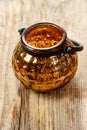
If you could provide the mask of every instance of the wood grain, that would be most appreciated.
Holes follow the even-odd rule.
[[[49,0],[43,1],[45,0],[36,0],[38,1],[32,0],[0,0],[0,130],[87,130],[87,0]],[[84,51],[78,54],[79,63],[78,64],[78,70],[76,74],[72,80],[65,86],[57,90],[44,94],[35,92],[31,90],[25,88],[16,78],[13,72],[11,60],[12,60],[12,54],[14,49],[17,44],[19,37],[17,30],[22,27],[27,27],[33,24],[39,22],[43,21],[52,22],[59,25],[63,27],[67,32],[68,37],[76,40],[80,42],[84,45]]]

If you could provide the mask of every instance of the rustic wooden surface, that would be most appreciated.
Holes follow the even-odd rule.
[[[31,0],[0,0],[0,130],[87,130],[87,0]],[[13,72],[11,63],[12,55],[14,49],[19,39],[19,36],[16,29],[23,27],[27,27],[33,24],[39,22],[43,22],[41,21],[46,21],[55,23],[63,27],[67,32],[68,37],[76,40],[80,42],[84,45],[84,50],[78,54],[79,62],[78,66],[78,70],[76,74],[72,80],[64,87],[52,92],[44,94],[34,92],[34,91],[26,89],[16,78]]]

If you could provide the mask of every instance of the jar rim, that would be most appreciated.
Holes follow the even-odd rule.
[[[23,47],[28,53],[34,55],[32,54],[36,55],[35,54],[38,56],[41,55],[45,56],[46,55],[54,55],[55,52],[58,51],[63,44],[66,40],[67,36],[66,31],[61,27],[53,23],[45,22],[40,22],[42,23],[37,23],[25,29],[24,30],[21,36],[22,45]],[[49,25],[56,28],[57,29],[62,33],[62,37],[60,41],[57,41],[59,42],[54,45],[49,47],[43,48],[36,47],[32,46],[26,41],[25,37],[28,31],[35,28],[36,27],[42,26],[40,25],[45,25],[43,26]]]

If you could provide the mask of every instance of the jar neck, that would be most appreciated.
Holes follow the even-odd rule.
[[[21,41],[23,49],[27,51],[27,53],[31,54],[29,55],[38,56],[42,56],[46,57],[50,56],[57,55],[63,50],[63,46],[65,45],[66,41],[67,34],[66,34],[65,30],[58,26],[52,23],[40,23],[33,25],[30,27],[26,29],[24,28],[20,29],[19,31],[21,35]],[[31,35],[30,34],[34,35],[33,31],[32,30],[35,30],[37,27],[40,31],[41,28],[43,33],[43,28],[47,28],[48,29],[53,28],[57,30],[58,31],[52,30],[50,30],[51,34],[53,33],[53,34],[58,36],[58,33],[62,34],[61,35],[61,39],[58,41],[57,42],[55,45],[48,47],[43,47],[41,48],[33,46],[28,43],[26,38],[27,34]],[[36,36],[37,33],[38,33],[39,36],[39,32],[36,32],[34,31]]]

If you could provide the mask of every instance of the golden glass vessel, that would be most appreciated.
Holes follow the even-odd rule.
[[[59,26],[52,23],[47,23],[43,22],[45,23],[40,23],[33,25],[30,27],[26,29],[26,28],[19,29],[19,32],[21,36],[21,38],[16,47],[13,53],[12,61],[13,69],[17,78],[27,87],[34,90],[42,92],[47,92],[47,91],[55,89],[65,85],[68,81],[72,79],[72,78],[76,72],[77,68],[78,60],[76,52],[79,51],[83,50],[83,46],[76,42],[68,39],[65,30],[60,27]]]

